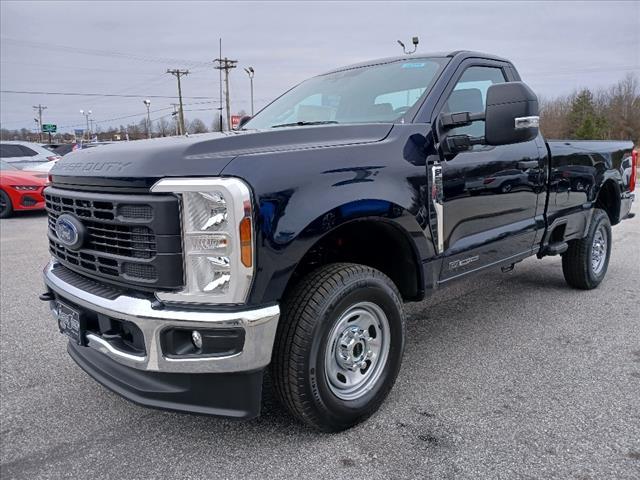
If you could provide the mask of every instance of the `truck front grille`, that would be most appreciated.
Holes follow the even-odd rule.
[[[138,286],[156,289],[174,289],[180,287],[183,282],[179,208],[177,197],[170,195],[127,195],[81,192],[51,187],[44,190],[49,227],[49,243],[51,254],[72,270],[94,277],[99,277],[112,283]],[[83,227],[84,241],[80,247],[72,249],[63,243],[56,234],[56,222],[61,214],[68,214],[80,221]]]

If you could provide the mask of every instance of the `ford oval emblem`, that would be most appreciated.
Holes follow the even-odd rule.
[[[80,248],[84,240],[84,227],[78,219],[71,215],[67,214],[62,214],[57,219],[55,225],[55,231],[59,241],[67,247],[74,250]]]

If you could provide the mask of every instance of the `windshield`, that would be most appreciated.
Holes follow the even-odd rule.
[[[253,129],[262,129],[320,124],[347,123],[395,122],[411,109],[431,86],[447,59],[443,58],[414,58],[373,66],[361,67],[314,77],[298,85],[270,104],[249,121],[244,128]]]

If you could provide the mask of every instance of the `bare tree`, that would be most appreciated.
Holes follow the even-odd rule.
[[[198,118],[196,118],[190,122],[188,126],[187,131],[192,134],[204,133],[208,132],[207,128],[203,121]]]
[[[173,131],[172,127],[168,121],[163,116],[156,121],[155,130],[159,136],[164,137],[172,135]]]

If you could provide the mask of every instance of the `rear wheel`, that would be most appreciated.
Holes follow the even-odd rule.
[[[382,403],[395,382],[401,363],[404,345],[404,315],[400,296],[393,282],[384,274],[370,267],[354,264],[332,264],[316,270],[303,279],[285,299],[279,324],[272,365],[274,383],[277,396],[293,415],[310,426],[325,431],[340,431],[359,423],[376,411]]]
[[[13,211],[13,207],[10,199],[6,192],[0,189],[0,218],[6,218],[12,215]]]
[[[583,239],[570,241],[568,250],[562,256],[562,266],[565,279],[569,285],[575,288],[586,290],[596,288],[604,278],[606,274],[610,257],[612,236],[610,223],[607,213],[600,209],[595,209],[587,236]]]

